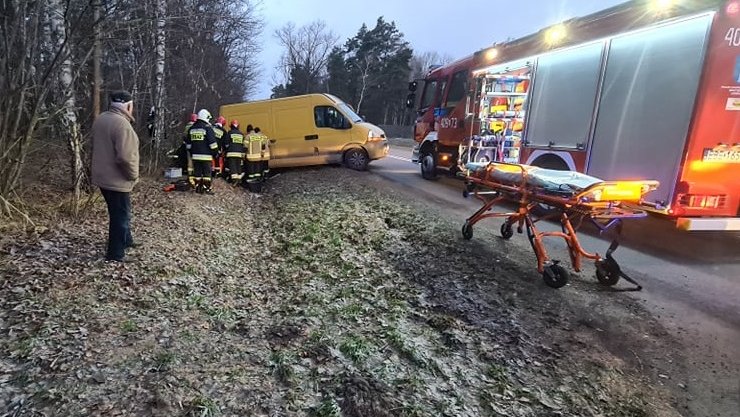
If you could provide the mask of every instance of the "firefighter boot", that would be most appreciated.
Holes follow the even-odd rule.
[[[204,180],[204,193],[209,195],[213,195],[214,193],[211,186],[212,182],[211,179],[207,178],[205,179]]]
[[[201,178],[197,178],[195,181],[195,192],[199,194],[202,194],[203,192],[203,179]]]

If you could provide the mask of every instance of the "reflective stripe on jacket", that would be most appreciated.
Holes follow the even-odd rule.
[[[200,161],[210,161],[218,155],[218,146],[213,129],[209,124],[201,120],[197,120],[189,130],[185,140],[186,147],[189,151],[192,159]]]
[[[244,158],[244,145],[245,137],[242,132],[235,128],[233,128],[226,134],[225,139],[225,145],[226,157],[235,157]]]

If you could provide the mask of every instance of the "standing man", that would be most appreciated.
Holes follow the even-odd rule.
[[[225,136],[224,146],[226,154],[225,153],[226,166],[230,174],[228,180],[236,185],[240,182],[243,175],[242,168],[242,161],[245,155],[244,150],[244,144],[245,136],[238,128],[239,124],[238,120],[232,120],[229,131]]]
[[[133,119],[133,96],[124,90],[111,93],[109,110],[99,115],[92,126],[93,148],[91,179],[92,183],[100,188],[107,205],[109,217],[109,232],[106,256],[107,261],[124,262],[125,249],[134,246],[130,228],[131,209],[130,194],[139,177],[139,139],[132,126]]]
[[[191,156],[193,163],[195,184],[197,193],[213,194],[211,187],[212,180],[211,171],[213,159],[217,157],[218,151],[218,145],[215,138],[214,132],[210,124],[211,114],[206,109],[201,109],[197,114],[197,120],[189,129],[185,144]]]
[[[258,127],[255,127],[254,131],[259,137],[261,141],[261,167],[260,167],[263,180],[266,180],[269,173],[269,163],[270,155],[269,144],[269,140],[265,134],[260,131],[262,130]]]
[[[214,165],[214,170],[218,176],[223,176],[224,166],[223,156],[224,148],[224,136],[226,135],[226,131],[224,127],[226,123],[226,119],[222,116],[218,116],[214,125],[213,129],[216,140],[218,147],[218,155],[215,160]]]

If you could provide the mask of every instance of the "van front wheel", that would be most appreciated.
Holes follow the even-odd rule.
[[[345,152],[344,157],[344,162],[345,166],[351,169],[359,171],[363,171],[367,169],[369,162],[369,158],[367,154],[363,149],[359,148],[354,148]]]

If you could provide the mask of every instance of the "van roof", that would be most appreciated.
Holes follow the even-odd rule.
[[[234,103],[224,105],[221,107],[226,107],[234,105],[239,105],[247,103],[257,103],[269,101],[287,101],[301,99],[306,97],[317,96],[323,96],[327,98],[335,104],[341,103],[344,101],[333,95],[324,93],[325,94],[310,94],[295,96],[273,99],[268,99],[249,101],[248,102]]]

